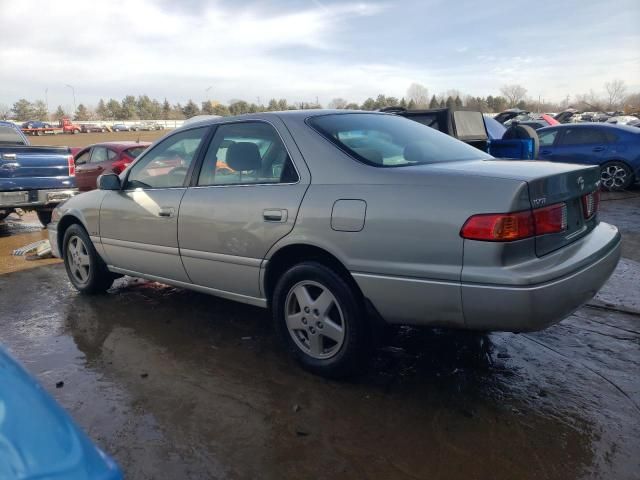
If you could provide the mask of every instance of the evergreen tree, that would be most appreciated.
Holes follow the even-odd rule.
[[[414,99],[410,99],[409,104],[408,102],[407,109],[410,110],[415,110],[416,108],[416,103]]]
[[[106,109],[107,115],[105,116],[109,119],[121,119],[121,112],[122,110],[120,102],[112,98],[107,102]]]
[[[447,108],[454,108],[455,106],[455,100],[450,96],[448,96],[445,105]]]
[[[120,114],[120,119],[125,120],[134,119],[138,118],[137,115],[137,102],[134,96],[128,95],[122,100]]]
[[[15,102],[11,110],[12,110],[17,121],[25,121],[33,119],[34,109],[33,104],[27,100],[23,98]]]
[[[47,106],[45,102],[41,100],[38,100],[33,103],[33,115],[35,119],[42,120],[48,120],[48,111]]]
[[[363,103],[361,109],[363,110],[372,111],[370,110],[375,110],[376,106],[376,102],[373,98],[369,97]]]
[[[189,100],[186,105],[182,108],[182,112],[185,117],[186,118],[190,118],[199,114],[200,114],[200,110],[193,100],[189,99]]]
[[[108,118],[109,114],[105,101],[101,98],[98,103],[97,107],[96,108],[96,113],[97,115],[100,120],[104,120]]]
[[[440,108],[444,108],[446,106],[444,98],[440,100],[439,106]]]
[[[81,121],[86,121],[90,119],[90,113],[86,106],[84,104],[80,103],[77,107],[76,111],[74,115],[74,120]]]
[[[454,99],[454,104],[456,109],[460,109],[463,107],[463,103],[459,96],[456,96],[455,101]]]
[[[434,109],[439,107],[439,104],[436,98],[435,94],[434,94],[431,99],[429,106],[430,109]]]
[[[170,118],[171,114],[171,106],[167,99],[165,97],[163,104],[162,103],[161,115],[162,119],[166,120]]]
[[[54,119],[59,121],[66,117],[67,117],[67,115],[62,106],[60,104],[57,108],[55,113],[54,114]]]

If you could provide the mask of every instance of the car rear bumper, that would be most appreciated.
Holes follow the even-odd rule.
[[[388,323],[433,326],[441,326],[486,331],[511,331],[516,332],[540,330],[560,321],[593,297],[607,280],[615,268],[620,257],[621,238],[617,228],[601,222],[591,233],[563,252],[562,273],[550,279],[548,259],[539,259],[539,272],[529,264],[521,279],[513,270],[508,284],[485,284],[477,282],[454,282],[394,277],[364,273],[352,273],[360,288],[384,320]],[[570,271],[566,271],[567,261],[576,267]]]
[[[523,286],[485,285],[462,284],[461,292],[466,328],[477,330],[523,332],[543,329],[562,320],[593,297],[608,279],[615,269],[620,257],[621,249],[621,238],[617,229],[609,225],[601,224],[607,231],[600,234],[608,233],[607,239],[592,262],[565,276],[539,284]]]
[[[25,208],[44,207],[49,205],[54,206],[70,198],[78,193],[78,188],[68,188],[64,189],[53,189],[33,190],[0,192],[0,208]]]

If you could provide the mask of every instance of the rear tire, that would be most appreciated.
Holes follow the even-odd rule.
[[[73,224],[67,229],[64,236],[62,252],[65,266],[69,279],[73,285],[80,293],[87,294],[103,293],[110,288],[114,280],[114,275],[108,271],[106,265],[97,252],[87,233],[83,227],[77,224]]]
[[[601,166],[601,188],[608,191],[618,191],[625,190],[630,186],[634,179],[632,171],[625,163],[618,161],[610,161]]]
[[[342,276],[324,265],[316,262],[304,262],[290,268],[280,277],[275,288],[272,299],[272,312],[277,330],[286,348],[301,365],[305,369],[322,376],[336,378],[351,376],[361,373],[365,368],[371,355],[371,344],[370,333],[367,328],[365,310],[359,294]]]
[[[42,225],[46,228],[49,223],[51,223],[52,215],[52,210],[37,210],[36,213],[38,218]]]

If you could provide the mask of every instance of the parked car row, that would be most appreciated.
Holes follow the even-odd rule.
[[[64,119],[58,123],[60,125],[47,122],[34,120],[23,122],[20,126],[24,133],[32,135],[37,135],[61,133],[97,133],[111,131],[117,132],[126,131],[157,131],[165,129],[164,125],[156,122],[144,122],[127,125],[123,123],[118,123],[110,125],[101,123],[92,123],[74,124],[68,119]]]

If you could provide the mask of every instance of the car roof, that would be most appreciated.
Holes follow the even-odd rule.
[[[292,119],[300,120],[318,116],[322,116],[330,114],[340,114],[359,113],[364,114],[387,115],[396,116],[391,114],[382,112],[358,110],[334,109],[306,109],[302,110],[293,110],[266,112],[250,113],[233,116],[211,118],[207,118],[200,120],[187,123],[182,126],[178,130],[189,128],[212,125],[216,124],[246,120],[260,120],[269,121],[269,119],[278,118],[283,120]]]

